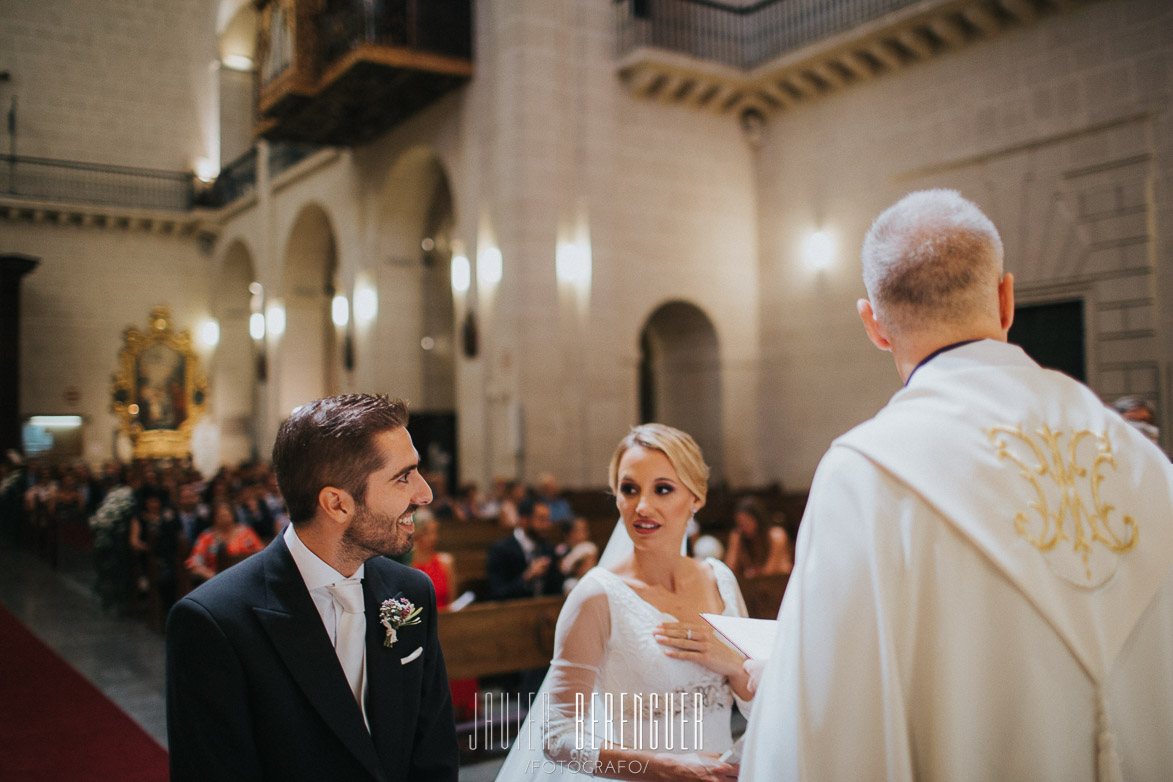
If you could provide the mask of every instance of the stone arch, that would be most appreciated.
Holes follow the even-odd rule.
[[[282,417],[295,407],[317,398],[338,393],[340,386],[340,337],[331,320],[331,302],[338,288],[338,266],[336,234],[328,216],[321,206],[312,203],[303,206],[292,226],[286,243],[283,264],[283,282],[280,298],[285,314],[284,334],[275,335],[270,322],[270,345],[279,338],[281,345],[277,376],[279,413]]]
[[[412,401],[412,435],[425,469],[444,473],[451,487],[460,479],[457,470],[456,311],[451,282],[451,264],[456,210],[448,171],[435,151],[423,145],[405,150],[390,167],[380,192],[373,257],[379,260],[378,268],[371,272],[379,290],[380,314],[375,329],[377,388]]]
[[[254,424],[258,407],[257,396],[256,352],[249,331],[252,295],[249,287],[256,279],[256,267],[253,254],[246,244],[239,239],[232,242],[224,253],[212,292],[212,314],[219,324],[220,338],[216,351],[211,382],[212,407],[218,426],[220,462],[226,464],[233,464],[252,459],[257,456],[258,434]]]
[[[641,422],[656,421],[688,431],[701,446],[715,481],[724,479],[724,446],[722,412],[722,383],[719,340],[713,322],[701,308],[687,301],[673,300],[658,306],[646,320],[639,336],[639,386]]]

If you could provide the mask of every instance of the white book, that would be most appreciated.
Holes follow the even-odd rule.
[[[701,617],[714,627],[718,635],[748,658],[762,660],[768,659],[773,651],[778,625],[777,620],[771,620],[737,617],[706,613],[701,613]]]

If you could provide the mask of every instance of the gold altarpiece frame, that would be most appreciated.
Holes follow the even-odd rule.
[[[130,327],[123,331],[124,344],[119,356],[119,371],[113,376],[112,411],[120,417],[120,429],[132,441],[134,458],[182,458],[190,454],[191,435],[195,422],[205,413],[208,396],[207,382],[201,371],[189,331],[174,332],[169,307],[159,306],[151,310],[146,332]]]

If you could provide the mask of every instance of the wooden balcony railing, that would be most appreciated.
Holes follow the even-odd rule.
[[[336,145],[355,145],[372,139],[472,77],[472,0],[261,0],[258,30],[258,134],[270,139]]]
[[[324,0],[324,11],[317,18],[317,33],[322,53],[322,61],[328,67],[362,44],[405,49],[467,60],[471,58],[470,9],[468,0],[384,0],[376,2],[369,0]]]

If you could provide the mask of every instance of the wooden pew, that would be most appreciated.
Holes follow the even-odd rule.
[[[453,562],[458,582],[452,589],[454,596],[471,589],[480,597],[487,595],[485,588],[487,580],[486,570],[487,556],[487,550],[449,551],[453,557]]]
[[[453,679],[477,678],[547,666],[552,658],[555,626],[564,599],[561,595],[520,600],[478,603],[456,612],[441,612],[438,617],[438,633],[449,677]]]
[[[452,555],[458,583],[451,588],[454,596],[471,589],[480,596],[484,596],[485,588],[487,552],[494,542],[510,534],[509,530],[502,527],[494,520],[476,520],[467,522],[445,521],[440,523],[437,549]]]
[[[440,522],[438,546],[439,550],[451,552],[462,550],[486,550],[493,542],[510,534],[511,530],[503,527],[495,520],[478,520],[462,522],[453,520]]]

